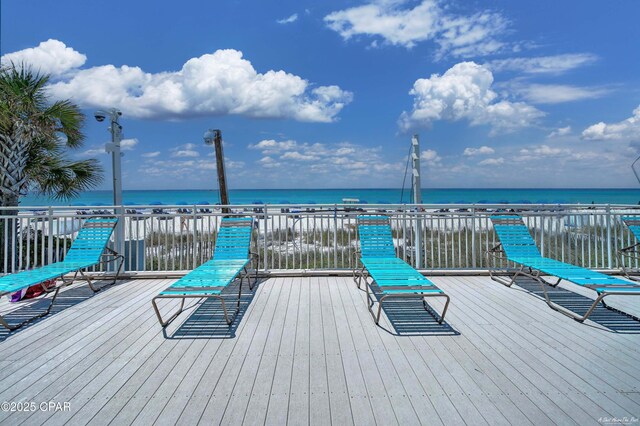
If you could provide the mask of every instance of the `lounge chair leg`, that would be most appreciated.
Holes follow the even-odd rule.
[[[373,311],[373,309],[372,309],[375,304],[375,302],[372,295],[373,295],[373,290],[372,292],[368,284],[365,284],[366,296],[367,297],[368,309],[377,325],[378,323],[376,320],[376,316]],[[378,313],[378,317],[379,319],[379,315]]]
[[[559,285],[562,280],[562,278],[558,278],[556,282],[554,283],[547,281],[548,280],[541,278],[538,271],[537,277],[551,287],[555,288],[556,287]]]
[[[253,287],[257,284],[258,278],[258,267],[256,264],[255,271],[254,282],[252,285],[249,280],[249,286],[250,290],[253,290]]]
[[[443,295],[446,299],[445,305],[441,316],[439,321],[437,322],[440,324],[442,324],[444,320],[450,302],[450,298],[447,294]]]
[[[379,300],[377,313],[375,321],[376,325],[379,325],[380,315],[381,317],[382,304],[385,299],[388,296],[384,296]]]
[[[504,285],[510,287],[514,284],[517,277],[519,275],[523,272],[525,266],[521,266],[519,270],[510,278],[512,279],[506,279],[501,276],[495,275],[497,269],[495,263],[495,256],[492,257],[492,254],[489,252],[487,252],[487,262],[489,274],[492,280]]]
[[[96,288],[93,285],[92,280],[83,273],[81,270],[77,272],[79,272],[83,280],[85,280],[88,284],[89,288],[95,293],[101,290]]]
[[[365,268],[363,265],[363,267],[358,273],[357,269],[354,269],[354,281],[359,289],[361,288],[362,279],[363,279],[365,272]]]
[[[124,257],[123,255],[119,255],[115,258],[119,258],[120,260],[119,265],[117,270],[113,281],[109,284],[107,285],[113,285],[117,283],[118,279],[124,264]]]
[[[59,286],[56,286],[55,290],[52,290],[54,293],[48,306],[46,310],[41,313],[34,316],[20,323],[15,325],[11,325],[5,320],[3,316],[0,316],[0,325],[6,328],[10,331],[14,331],[31,322],[35,320],[43,317],[49,314],[59,292],[60,288]]]
[[[64,276],[61,277],[62,282],[62,286],[66,286],[65,287],[73,284],[77,278],[77,276],[80,271],[78,269],[74,274],[70,281],[65,281]]]
[[[152,305],[159,321],[161,325],[163,328],[170,324],[170,323],[182,313],[184,305],[185,299],[186,298],[181,298],[181,302],[180,307],[177,312],[173,314],[170,318],[165,321],[163,321],[162,317],[158,308],[156,299],[161,298],[163,297],[156,297],[152,299]]]
[[[599,294],[594,302],[584,315],[580,315],[552,301],[549,296],[546,287],[546,282],[539,277],[536,279],[542,287],[546,302],[548,306],[557,311],[579,322],[583,322],[590,316],[593,311],[606,295],[607,294]]]
[[[221,303],[225,319],[228,325],[231,326],[235,317],[236,313],[237,315],[237,310],[232,319],[229,318],[228,313],[224,300],[221,296],[214,296],[219,299]]]
[[[242,285],[244,278],[244,276],[241,276],[240,279],[239,290],[237,304],[237,311],[239,311],[240,307],[240,303],[242,292]],[[247,279],[249,282],[250,284],[250,278],[247,274]]]
[[[639,276],[633,276],[629,273],[638,272],[633,267],[627,268],[625,265],[627,258],[632,265],[635,260],[637,262],[640,258],[638,257],[638,253],[636,249],[640,246],[640,242],[633,245],[619,250],[618,253],[618,259],[622,274],[628,279],[632,281],[639,282],[640,278]]]
[[[604,302],[604,297],[601,301],[603,307],[613,312],[624,315],[636,321],[640,322],[640,317],[630,314],[608,305]]]
[[[422,298],[423,306],[425,310],[433,315],[433,312],[437,312],[427,304],[426,299],[428,297],[442,297],[446,298],[445,306],[444,306],[442,314],[440,316],[439,314],[440,318],[438,321],[439,324],[443,324],[444,319],[449,305],[450,299],[449,295],[444,294],[439,294],[441,295],[433,296],[427,296],[423,295]]]

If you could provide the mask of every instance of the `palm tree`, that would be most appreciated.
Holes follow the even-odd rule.
[[[33,71],[27,65],[17,66],[13,65],[0,69],[0,207],[18,206],[20,197],[31,191],[46,195],[59,199],[67,199],[98,184],[102,177],[102,169],[97,160],[93,159],[78,161],[69,160],[65,156],[67,148],[73,149],[81,146],[84,138],[81,128],[85,118],[78,106],[67,100],[50,102],[45,89],[50,77]],[[16,215],[18,210],[0,210],[1,215]],[[12,240],[7,246],[12,247]],[[3,224],[2,229],[8,229]],[[9,232],[7,238],[13,233]]]

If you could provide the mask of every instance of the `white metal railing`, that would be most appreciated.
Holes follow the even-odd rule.
[[[257,219],[252,249],[260,254],[259,268],[263,270],[298,269],[349,269],[353,267],[354,253],[357,248],[356,216],[363,212],[390,215],[397,256],[422,269],[487,269],[485,252],[498,242],[489,219],[490,214],[515,211],[523,216],[544,256],[590,268],[615,269],[621,267],[617,253],[620,248],[635,243],[635,239],[619,218],[624,215],[640,214],[638,206],[610,205],[313,205],[229,205],[235,215],[250,215]],[[119,226],[123,227],[124,242],[113,242],[113,247],[124,254],[126,271],[165,271],[193,269],[212,256],[219,223],[223,215],[219,206],[174,206],[125,206],[119,218]],[[63,259],[84,218],[99,216],[114,216],[114,207],[81,207],[18,208],[0,208],[0,273],[9,273],[40,266]]]

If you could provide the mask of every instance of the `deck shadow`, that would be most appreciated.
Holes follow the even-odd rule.
[[[391,334],[397,336],[409,336],[460,335],[460,333],[444,320],[442,324],[438,323],[440,316],[429,304],[426,311],[421,300],[416,298],[408,298],[406,299],[399,298],[386,300],[383,304],[382,311],[392,326],[394,330],[389,330],[380,325],[382,329]],[[376,298],[379,300],[381,294],[376,294]],[[377,310],[377,305],[372,309]]]
[[[640,321],[636,320],[629,314],[605,308],[602,304],[599,304],[585,322],[592,321],[612,332],[634,334],[640,334]],[[584,296],[561,287],[552,287],[547,284],[546,288],[550,298],[553,302],[557,304],[581,315],[585,313],[590,308],[593,303],[594,299]],[[527,277],[520,276],[516,278],[515,284],[528,292],[540,297],[544,300],[544,293],[539,283],[534,279]]]
[[[95,280],[93,282],[95,287],[101,290],[97,293],[93,292],[86,283],[82,284],[74,284],[65,289],[61,290],[52,306],[49,314],[40,318],[35,319],[16,330],[11,331],[0,325],[0,342],[6,340],[9,336],[14,335],[26,330],[39,323],[46,320],[59,313],[69,308],[77,305],[104,291],[121,284],[124,280],[120,280],[114,284],[105,283],[105,281]],[[15,325],[46,310],[50,302],[50,294],[49,296],[17,302],[18,308],[8,313],[4,318],[10,325]]]
[[[256,292],[259,287],[266,279],[258,279],[258,280],[251,291],[247,285],[243,285],[242,293],[240,299],[240,306],[235,318],[231,325],[226,324],[220,300],[214,299],[206,299],[197,305],[197,307],[191,312],[185,311],[182,315],[189,316],[171,333],[167,333],[166,327],[163,331],[164,337],[168,339],[228,339],[236,337],[236,331],[255,296]],[[230,285],[223,291],[222,295],[230,315],[235,311],[239,283],[236,282]]]

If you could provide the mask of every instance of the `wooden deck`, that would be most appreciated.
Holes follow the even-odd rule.
[[[452,297],[450,310],[442,327],[415,302],[391,302],[379,328],[375,326],[364,301],[365,295],[346,277],[312,277],[304,278],[271,278],[260,283],[253,293],[244,293],[241,314],[231,328],[224,324],[218,302],[205,302],[183,314],[164,336],[149,301],[173,280],[140,280],[121,283],[93,296],[83,285],[61,293],[55,313],[17,332],[0,334],[0,402],[36,402],[37,410],[29,412],[0,412],[1,424],[228,424],[359,424],[363,425],[462,424],[561,424],[594,425],[625,418],[636,425],[640,416],[640,324],[626,316],[599,308],[593,319],[582,325],[548,308],[542,300],[522,288],[507,288],[484,277],[437,277],[432,280]],[[587,301],[575,293],[560,291],[554,295],[561,303],[580,309]],[[640,314],[640,298],[612,299],[612,304],[634,315]],[[13,306],[3,300],[0,310],[16,321],[25,311],[25,305]],[[69,402],[68,411],[40,411],[41,402]],[[160,301],[164,310],[176,302]],[[525,280],[521,286],[535,290]],[[440,311],[442,303],[432,304]]]

